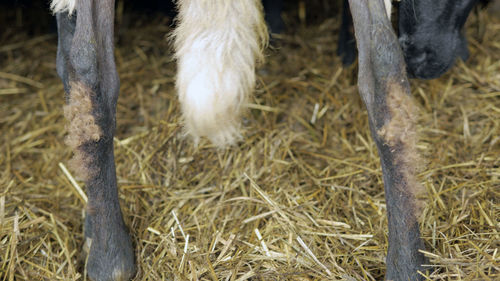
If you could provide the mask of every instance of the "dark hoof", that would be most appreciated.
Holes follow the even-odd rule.
[[[127,281],[132,279],[136,272],[133,247],[130,237],[125,227],[111,227],[109,225],[104,233],[94,233],[93,238],[87,238],[83,249],[89,254],[86,263],[86,270],[91,280],[98,281]]]
[[[386,264],[387,268],[385,280],[388,281],[390,280],[395,281],[403,280],[414,281],[422,281],[426,279],[418,272],[426,273],[426,269],[421,265],[429,263],[425,257],[418,249],[422,249],[424,248],[418,238],[416,241],[417,245],[413,247],[401,246],[397,247],[395,250],[393,245],[391,250],[389,248]],[[401,243],[396,245],[402,245]]]

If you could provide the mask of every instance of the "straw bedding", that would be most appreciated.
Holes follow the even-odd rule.
[[[129,28],[120,32],[116,53],[121,89],[118,105],[115,150],[121,207],[134,240],[138,267],[137,280],[382,280],[385,270],[384,258],[387,248],[387,220],[380,166],[375,145],[370,136],[365,109],[356,91],[356,67],[343,68],[334,53],[339,19],[327,19],[316,25],[294,28],[280,38],[267,53],[267,63],[258,70],[258,85],[244,120],[244,141],[227,150],[218,150],[205,140],[196,147],[184,137],[180,122],[180,111],[174,88],[175,63],[164,35],[171,29],[167,20],[159,18],[153,21],[138,20]],[[431,81],[412,81],[412,92],[418,107],[418,150],[427,161],[417,179],[424,187],[421,227],[426,246],[426,255],[433,266],[426,275],[429,280],[498,280],[500,276],[500,178],[500,19],[481,11],[480,17],[473,15],[468,24],[471,56],[467,64],[461,62],[442,78]],[[73,179],[71,170],[65,170],[72,151],[65,145],[64,91],[55,71],[56,35],[29,36],[27,32],[10,33],[7,28],[0,39],[0,280],[85,280],[85,259],[81,256],[83,211],[86,199],[82,182]]]

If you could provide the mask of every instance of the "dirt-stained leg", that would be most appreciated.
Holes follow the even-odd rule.
[[[404,57],[385,10],[383,0],[349,0],[353,17],[358,49],[359,65],[358,88],[367,109],[372,136],[376,143],[379,153],[382,168],[388,217],[389,235],[389,245],[386,263],[387,265],[386,280],[402,281],[423,279],[417,271],[424,271],[422,266],[425,262],[425,256],[418,251],[425,248],[420,237],[418,219],[418,204],[416,195],[421,187],[415,178],[418,159],[416,147],[415,121],[416,117],[415,107],[410,97],[410,91],[409,84],[405,70]]]
[[[76,4],[76,11],[69,15],[67,11],[57,12],[58,36],[57,69],[65,87],[67,104],[64,109],[65,115],[69,122],[66,143],[73,149],[74,154],[71,165],[76,175],[85,181],[88,197],[87,214],[85,226],[86,249],[88,253],[87,270],[90,278],[97,281],[118,280],[130,280],[135,273],[134,254],[131,240],[123,220],[118,198],[113,151],[113,138],[116,124],[115,117],[116,105],[119,89],[119,81],[114,60],[113,30],[114,12],[114,0],[79,0]]]

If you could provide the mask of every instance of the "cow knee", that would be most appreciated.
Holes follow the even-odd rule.
[[[70,52],[70,63],[75,71],[75,75],[77,79],[83,82],[91,87],[95,89],[98,81],[97,62],[96,42],[86,42],[82,43],[77,40],[74,42]]]

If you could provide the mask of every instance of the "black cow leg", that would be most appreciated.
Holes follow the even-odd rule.
[[[88,252],[87,271],[91,279],[96,281],[121,280],[130,280],[135,273],[134,254],[131,240],[123,220],[118,198],[113,151],[113,139],[115,127],[115,113],[119,87],[119,82],[114,60],[113,41],[114,0],[81,0],[77,2],[76,14],[69,18],[67,13],[57,14],[59,40],[57,59],[57,71],[63,81],[66,94],[67,104],[64,109],[65,115],[69,122],[66,143],[75,151],[71,165],[77,176],[85,181],[88,196],[87,215],[85,225],[86,248]]]
[[[417,156],[416,148],[415,117],[416,113],[410,95],[410,90],[405,71],[404,58],[384,7],[383,0],[350,0],[351,11],[353,16],[355,32],[358,46],[359,68],[358,85],[360,94],[367,108],[372,136],[377,146],[380,157],[383,175],[388,216],[389,236],[389,245],[386,262],[387,266],[386,280],[402,281],[423,279],[417,271],[423,271],[422,265],[426,261],[424,255],[418,251],[425,248],[420,237],[418,221],[418,206],[416,195],[420,188],[419,183],[415,180]]]
[[[283,8],[283,0],[263,0],[263,4],[265,15],[264,13],[266,23],[267,23],[269,28],[269,32],[272,33],[279,34],[283,32],[285,28],[283,20],[281,15]]]
[[[342,62],[344,66],[348,66],[354,63],[356,56],[356,44],[354,36],[352,32],[352,25],[353,27],[352,17],[350,12],[348,0],[344,0],[342,10],[341,23],[338,40],[337,55],[341,57]]]

